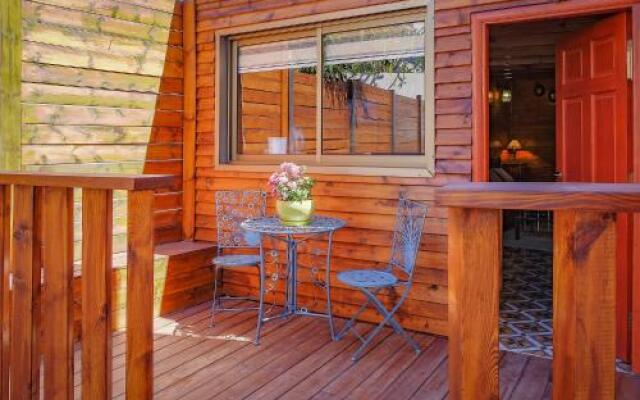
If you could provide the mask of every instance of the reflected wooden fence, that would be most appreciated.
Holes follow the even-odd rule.
[[[113,190],[126,190],[128,194],[128,214],[127,326],[126,391],[128,399],[148,399],[152,398],[153,317],[153,190],[170,185],[172,177],[163,175],[138,175],[134,176],[20,173],[0,172],[0,399],[72,399],[74,391],[73,294],[73,189],[82,189],[82,275],[81,306],[82,310],[81,341],[82,395],[84,399],[111,399],[111,354],[112,322],[111,318],[112,202]]]

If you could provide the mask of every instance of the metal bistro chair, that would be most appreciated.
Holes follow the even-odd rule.
[[[338,335],[339,339],[351,330],[362,342],[361,346],[357,349],[352,357],[353,361],[358,361],[365,349],[387,323],[412,346],[416,353],[420,353],[420,347],[406,332],[393,316],[406,299],[410,291],[413,281],[415,261],[420,243],[425,219],[427,211],[427,207],[417,202],[400,197],[398,205],[396,223],[393,236],[391,258],[385,269],[364,269],[343,271],[337,274],[338,280],[347,285],[360,290],[366,296],[366,301],[346,324]],[[354,328],[356,320],[369,304],[373,304],[379,313],[383,316],[383,320],[378,324],[368,336],[364,337]],[[382,302],[376,297],[382,289],[394,289],[401,286],[403,290],[398,302],[388,311]]]
[[[266,216],[266,194],[259,190],[249,190],[247,191],[217,191],[215,195],[217,224],[217,257],[213,259],[214,269],[214,297],[212,302],[210,326],[215,324],[215,313],[219,311],[231,311],[235,312],[253,310],[259,311],[254,344],[259,344],[260,334],[264,310],[264,289],[265,273],[263,251],[260,234],[246,231],[241,228],[241,223],[247,219]],[[238,307],[224,308],[221,300],[257,300],[253,298],[244,297],[218,296],[218,270],[222,274],[225,268],[236,268],[251,266],[258,268],[260,280],[258,307]],[[258,250],[258,254],[223,254],[225,249],[249,249]]]

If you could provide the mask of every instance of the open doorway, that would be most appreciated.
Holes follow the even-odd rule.
[[[624,21],[624,15],[603,14],[581,17],[492,26],[489,31],[489,142],[489,180],[494,181],[520,182],[587,181],[610,182],[625,181],[615,176],[614,162],[595,161],[594,152],[604,151],[612,143],[616,147],[617,139],[611,134],[619,128],[611,121],[610,126],[590,128],[587,139],[575,138],[586,133],[574,127],[584,123],[580,114],[567,107],[569,90],[576,90],[567,84],[567,73],[582,74],[584,65],[570,59],[574,53],[561,51],[590,36],[597,40],[588,41],[589,52],[595,52],[602,29]],[[552,249],[553,215],[547,211],[504,211],[503,252],[503,286],[501,304],[501,348],[505,350],[548,357],[553,355],[552,336],[552,284]],[[591,74],[597,77],[583,82],[600,84],[596,69],[601,67],[596,62],[588,65]],[[586,93],[583,97],[597,108],[598,94]],[[619,346],[618,355],[624,360],[628,354],[628,350]],[[607,123],[607,119],[589,118],[589,122]],[[609,159],[616,160],[620,155],[614,148]],[[574,112],[573,118],[567,125],[567,111]],[[603,35],[602,45],[607,45],[608,36]],[[606,55],[594,59],[607,61]],[[615,95],[615,91],[608,91],[609,98]],[[629,149],[627,142],[619,148]],[[628,369],[625,364],[620,363],[619,368]],[[612,173],[606,176],[609,167]],[[614,51],[620,52],[619,45]]]

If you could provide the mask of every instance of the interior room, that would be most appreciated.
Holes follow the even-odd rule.
[[[573,33],[594,25],[608,15],[497,26],[490,30],[490,88],[488,101],[490,105],[490,181],[505,182],[552,182],[559,180],[556,164],[556,72],[557,68],[556,49],[559,42]],[[552,248],[553,214],[548,211],[513,211],[504,212],[503,235],[503,283],[501,303],[501,349],[549,358],[553,355],[552,336]],[[624,364],[619,363],[619,368],[624,369]]]

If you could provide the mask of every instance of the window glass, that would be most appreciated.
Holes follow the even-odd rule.
[[[393,155],[407,154],[412,155],[424,154],[424,113],[425,23],[416,22],[327,34],[322,39],[323,65],[322,154]]]
[[[316,76],[317,54],[315,38],[298,39],[238,47],[237,134],[237,153],[241,155],[290,154],[316,154]]]

